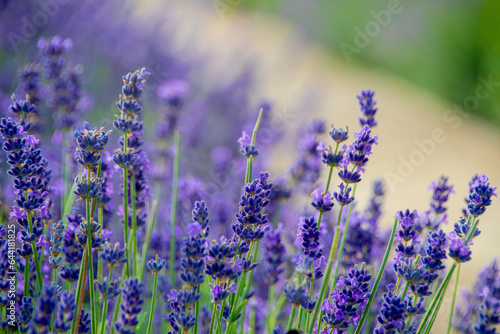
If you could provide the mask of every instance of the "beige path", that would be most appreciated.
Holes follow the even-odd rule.
[[[393,181],[387,196],[385,222],[390,225],[394,211],[407,208],[426,209],[430,195],[427,185],[442,173],[449,175],[457,189],[450,202],[451,221],[458,217],[468,188],[468,181],[474,173],[486,173],[494,185],[500,186],[500,132],[486,123],[466,114],[461,115],[443,100],[422,91],[409,83],[374,69],[348,65],[341,59],[335,59],[319,48],[295,37],[288,24],[260,14],[243,16],[228,12],[220,16],[210,4],[205,8],[179,2],[165,4],[161,1],[149,0],[139,4],[135,19],[141,30],[164,29],[168,26],[176,26],[176,52],[188,58],[195,54],[206,54],[209,60],[203,73],[196,73],[200,81],[210,76],[218,76],[222,80],[247,63],[255,63],[259,89],[256,98],[264,96],[271,100],[280,114],[292,117],[289,128],[296,128],[304,118],[319,115],[340,126],[349,125],[352,130],[357,126],[358,109],[355,97],[360,89],[369,88],[375,90],[379,106],[379,126],[376,130],[380,137],[380,143],[372,157],[366,177],[367,181],[380,177]],[[461,286],[469,285],[480,268],[490,262],[494,256],[500,257],[500,199],[494,199],[493,206],[488,209],[481,224],[482,234],[473,250],[473,261],[465,265],[462,271]],[[277,161],[288,162],[291,157],[279,155],[285,150],[277,150]],[[480,103],[487,91],[479,87],[477,98]],[[440,327],[433,332],[441,334],[445,330]],[[474,97],[463,97],[466,102],[473,101]],[[367,188],[370,182],[364,182],[363,187]],[[448,312],[446,303],[443,312]]]

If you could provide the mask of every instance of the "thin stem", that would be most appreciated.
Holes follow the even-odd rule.
[[[250,312],[250,316],[249,323],[250,330],[249,334],[255,334],[255,330],[256,314],[256,308],[254,307],[252,307]]]
[[[398,292],[401,281],[401,277],[398,276],[397,282],[396,282],[394,290],[394,293],[397,294]]]
[[[148,230],[147,228],[145,243],[144,241],[142,252],[142,256],[145,260],[146,258],[150,243],[151,237],[154,225],[154,221],[156,213],[157,205],[158,201],[154,199],[152,206],[151,213],[150,211]],[[139,276],[139,280],[141,283],[144,276],[144,275],[146,263],[144,260],[140,262],[142,263]]]
[[[178,183],[180,160],[180,140],[179,133],[175,130],[174,136],[175,154],[174,158],[173,175],[172,189],[171,210],[171,219],[170,242],[170,252],[169,265],[170,281],[173,287],[175,276],[175,235],[177,212]]]
[[[136,234],[137,226],[136,203],[136,195],[135,176],[132,174],[130,182],[131,193],[132,213],[132,242],[131,240],[132,246],[132,252],[131,256],[133,257],[133,266],[132,270],[133,276],[137,276],[137,270],[138,266],[137,261],[137,239]]]
[[[433,314],[428,326],[425,331],[425,334],[429,334],[437,317],[438,313],[439,312],[436,312]],[[437,305],[437,310],[439,310],[444,299],[444,292],[443,295],[440,299]]]
[[[103,206],[99,206],[99,212],[98,216],[100,228],[100,233],[102,233],[104,223],[104,219]],[[102,273],[103,267],[102,260],[98,257],[97,278],[98,277],[99,279],[102,275]]]
[[[29,258],[25,258],[25,262],[24,277],[24,296],[28,297],[29,295],[29,285],[30,277],[29,279],[30,273],[29,275],[30,269],[30,263]]]
[[[221,322],[222,324],[223,307],[225,305],[221,304],[221,308],[219,313],[218,307],[217,309],[216,307],[218,319],[217,322],[217,333],[222,333],[221,326],[222,326]]]
[[[267,326],[266,327],[266,333],[272,333],[273,325],[272,320],[272,312],[270,311],[274,308],[272,308],[272,304],[275,298],[275,289],[274,284],[269,285],[268,302],[268,312],[266,316],[267,317],[266,322]]]
[[[439,300],[443,297],[446,290],[453,274],[457,266],[457,262],[454,262],[450,268],[445,278],[433,299],[433,300],[430,306],[427,310],[417,330],[417,334],[421,334],[424,333],[424,330],[430,317],[439,311],[439,305],[438,307]],[[474,218],[471,228],[464,244],[467,245],[472,237],[479,221],[477,218]],[[471,216],[468,217],[467,224],[468,224],[470,220]]]
[[[199,301],[200,303],[199,299],[195,304],[195,317],[196,317],[194,329],[193,333],[197,334],[196,333],[198,332],[198,327],[199,309]],[[199,284],[196,288],[196,292],[197,294],[200,293],[200,286]]]
[[[245,184],[251,182],[252,178],[252,176],[253,156],[249,156],[247,159],[247,167],[245,177]],[[263,109],[260,109],[258,117],[256,123],[253,130],[251,141],[251,145],[254,146],[258,129],[259,127],[263,112]]]
[[[381,264],[375,281],[371,291],[370,296],[364,310],[356,329],[355,334],[360,334],[364,323],[369,313],[371,305],[372,304],[376,294],[382,277],[386,266],[388,261],[394,239],[396,232],[398,224],[398,219],[395,218],[389,241],[387,245],[385,253]]]
[[[243,297],[247,296],[250,290],[253,280],[253,278],[254,270],[250,271],[248,277],[248,281],[245,280],[243,281],[244,285],[244,292],[242,296]],[[253,249],[253,254],[252,258],[255,263],[258,254],[258,250],[260,241],[261,240],[254,242],[255,245]],[[246,314],[246,307],[245,307],[242,314],[242,318],[243,320]],[[239,301],[239,298],[237,298],[237,301]]]
[[[299,309],[298,316],[298,324],[297,329],[300,329],[302,325],[303,314],[304,310],[301,306]]]
[[[355,202],[351,202],[350,205],[348,215],[344,226],[342,238],[340,247],[338,250],[338,254],[335,268],[334,273],[331,279],[331,288],[332,286],[332,289],[336,282],[338,271],[341,261],[343,253],[345,243],[348,231],[349,223],[354,203]],[[355,183],[352,195],[354,197],[356,190],[357,183]]]
[[[117,298],[114,309],[113,316],[112,324],[117,323],[116,322],[118,317],[120,306],[122,295],[121,293],[120,293]],[[128,271],[126,266],[123,266],[122,270],[122,274],[121,277],[124,277]],[[111,324],[111,334],[114,334],[115,330],[114,326],[112,325]],[[124,280],[122,280],[120,286],[122,289],[124,285]],[[128,262],[129,261],[125,262],[128,263]]]
[[[324,195],[328,192],[331,181],[334,165],[331,165],[330,168],[329,173],[326,184],[324,193],[323,193]],[[323,214],[323,211],[320,211],[318,217],[317,225],[318,229],[320,228]]]
[[[80,273],[78,282],[77,293],[77,304],[76,315],[73,323],[71,332],[74,334],[78,334],[78,329],[80,321],[83,303],[85,289],[84,286],[86,279],[88,268],[88,259],[87,248],[84,251],[83,267],[80,268]]]
[[[212,314],[211,318],[210,331],[209,333],[211,334],[213,333],[213,329],[215,321],[216,304],[214,304],[213,307]]]
[[[287,324],[286,330],[287,332],[290,331],[291,328],[293,323],[294,317],[295,319],[296,309],[297,307],[294,305],[293,304],[289,317]]]
[[[128,172],[127,168],[123,168],[123,196],[124,218],[124,236],[125,250],[126,256],[129,260],[129,261],[125,262],[125,279],[131,276],[130,268],[130,257],[129,253],[128,236],[128,203],[129,203],[128,196]],[[123,152],[127,154],[128,138],[128,134],[127,132],[123,134],[124,141],[123,139]]]
[[[407,292],[409,286],[409,282],[407,281],[404,286],[401,294],[401,301],[403,301],[406,296],[406,292]]]
[[[91,320],[92,332],[96,334],[96,312],[95,306],[94,283],[93,261],[92,244],[92,227],[93,219],[91,215],[91,210],[90,199],[88,196],[86,199],[86,207],[87,229],[87,243],[88,261],[89,277],[90,303]],[[87,171],[87,181],[90,185],[91,172],[89,168]],[[83,282],[83,286],[85,286],[85,282]]]
[[[147,331],[147,334],[150,334],[152,330],[153,320],[155,308],[156,298],[157,288],[158,274],[157,271],[154,275],[153,292],[151,306]],[[156,255],[156,261],[158,261],[158,255]]]
[[[447,334],[449,334],[451,330],[455,303],[456,295],[458,287],[459,277],[460,272],[461,264],[458,264],[457,268],[457,272],[455,282],[452,298],[451,306],[450,311],[449,319],[448,323]]]
[[[109,286],[109,285],[112,280],[112,276],[114,268],[114,266],[113,265],[110,269],[107,282],[105,293],[105,297],[103,303],[102,313],[101,318],[101,325],[100,334],[104,334],[105,332],[105,327],[106,319],[108,308],[108,300],[107,293]]]
[[[41,268],[38,256],[38,253],[35,241],[34,240],[31,244],[33,253],[33,256],[35,264],[37,274],[36,277],[39,288],[39,292],[43,290],[43,277],[41,273]],[[32,232],[33,234],[33,225],[31,217],[31,213],[28,211],[26,211],[27,218],[28,222],[28,226],[31,234]],[[28,261],[28,266],[29,264],[29,259]],[[26,197],[27,199],[27,194]]]

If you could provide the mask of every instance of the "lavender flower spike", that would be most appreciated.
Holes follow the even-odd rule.
[[[378,109],[376,107],[376,102],[373,98],[375,92],[370,90],[362,90],[360,94],[357,97],[360,106],[360,110],[364,117],[359,118],[359,124],[362,126],[368,125],[370,128],[375,127],[377,123],[374,118],[375,115]]]

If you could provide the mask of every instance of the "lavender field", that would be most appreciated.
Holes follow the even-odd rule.
[[[493,125],[466,110],[468,105],[486,103],[500,85],[493,76],[480,76],[475,95],[464,96],[462,105],[452,104],[380,69],[348,63],[301,36],[290,23],[265,13],[242,11],[239,2],[186,3],[175,1],[114,2],[53,0],[19,2],[0,0],[0,140],[2,147],[0,158],[0,331],[7,333],[309,333],[321,334],[400,333],[497,333],[500,322],[500,275],[497,261],[500,206],[496,204],[500,173],[498,155],[499,133]]]

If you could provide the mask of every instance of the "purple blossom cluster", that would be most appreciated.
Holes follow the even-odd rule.
[[[327,332],[331,332],[332,329],[339,334],[345,333],[350,324],[356,327],[357,322],[364,310],[367,300],[370,296],[368,287],[372,276],[364,269],[364,265],[359,266],[361,267],[356,266],[349,271],[345,277],[341,276],[336,285],[337,286],[330,295],[328,299],[324,300],[321,309],[324,311],[323,320],[328,328]]]
[[[150,74],[144,67],[123,76],[113,134],[106,126],[96,129],[81,120],[86,98],[80,78],[81,66],[73,65],[67,54],[73,47],[72,39],[56,36],[39,40],[39,59],[20,68],[17,93],[27,97],[23,100],[13,99],[0,123],[0,131],[13,193],[2,196],[2,210],[13,208],[8,217],[0,213],[0,303],[5,315],[9,303],[15,302],[16,323],[12,329],[21,333],[190,333],[229,334],[249,332],[279,333],[301,331],[312,333],[429,333],[454,270],[472,259],[472,241],[481,233],[477,225],[497,192],[485,175],[476,175],[470,183],[466,212],[454,225],[450,233],[444,232],[449,213],[446,205],[454,189],[445,175],[431,184],[432,196],[429,209],[420,214],[410,210],[396,212],[395,228],[388,233],[379,226],[385,190],[381,182],[374,183],[367,208],[359,209],[356,192],[379,137],[375,133],[377,106],[373,90],[362,91],[357,98],[361,113],[360,126],[350,139],[347,127],[328,130],[330,145],[319,140],[327,131],[324,121],[319,120],[300,132],[295,162],[280,175],[262,172],[252,178],[254,170],[269,170],[270,149],[258,135],[267,130],[269,142],[280,141],[283,133],[265,127],[274,115],[272,106],[263,102],[253,132],[246,132],[255,113],[239,112],[233,125],[225,111],[248,109],[248,76],[243,75],[206,97],[185,75],[155,83],[156,101],[150,99],[145,78]],[[492,264],[467,296],[475,303],[457,310],[453,324],[460,333],[495,333],[500,317],[498,268]],[[15,294],[10,294],[9,276],[15,270],[19,275]],[[14,242],[6,227],[15,223],[20,227]],[[396,248],[391,271],[385,271],[391,249]],[[298,204],[303,194],[312,194],[304,206]],[[164,296],[164,305],[156,307],[158,291]],[[380,271],[374,281],[370,272],[378,267]],[[3,316],[1,328],[10,326]],[[341,182],[334,191],[329,185]],[[326,184],[321,178],[325,166]],[[155,107],[159,114],[149,113]]]

